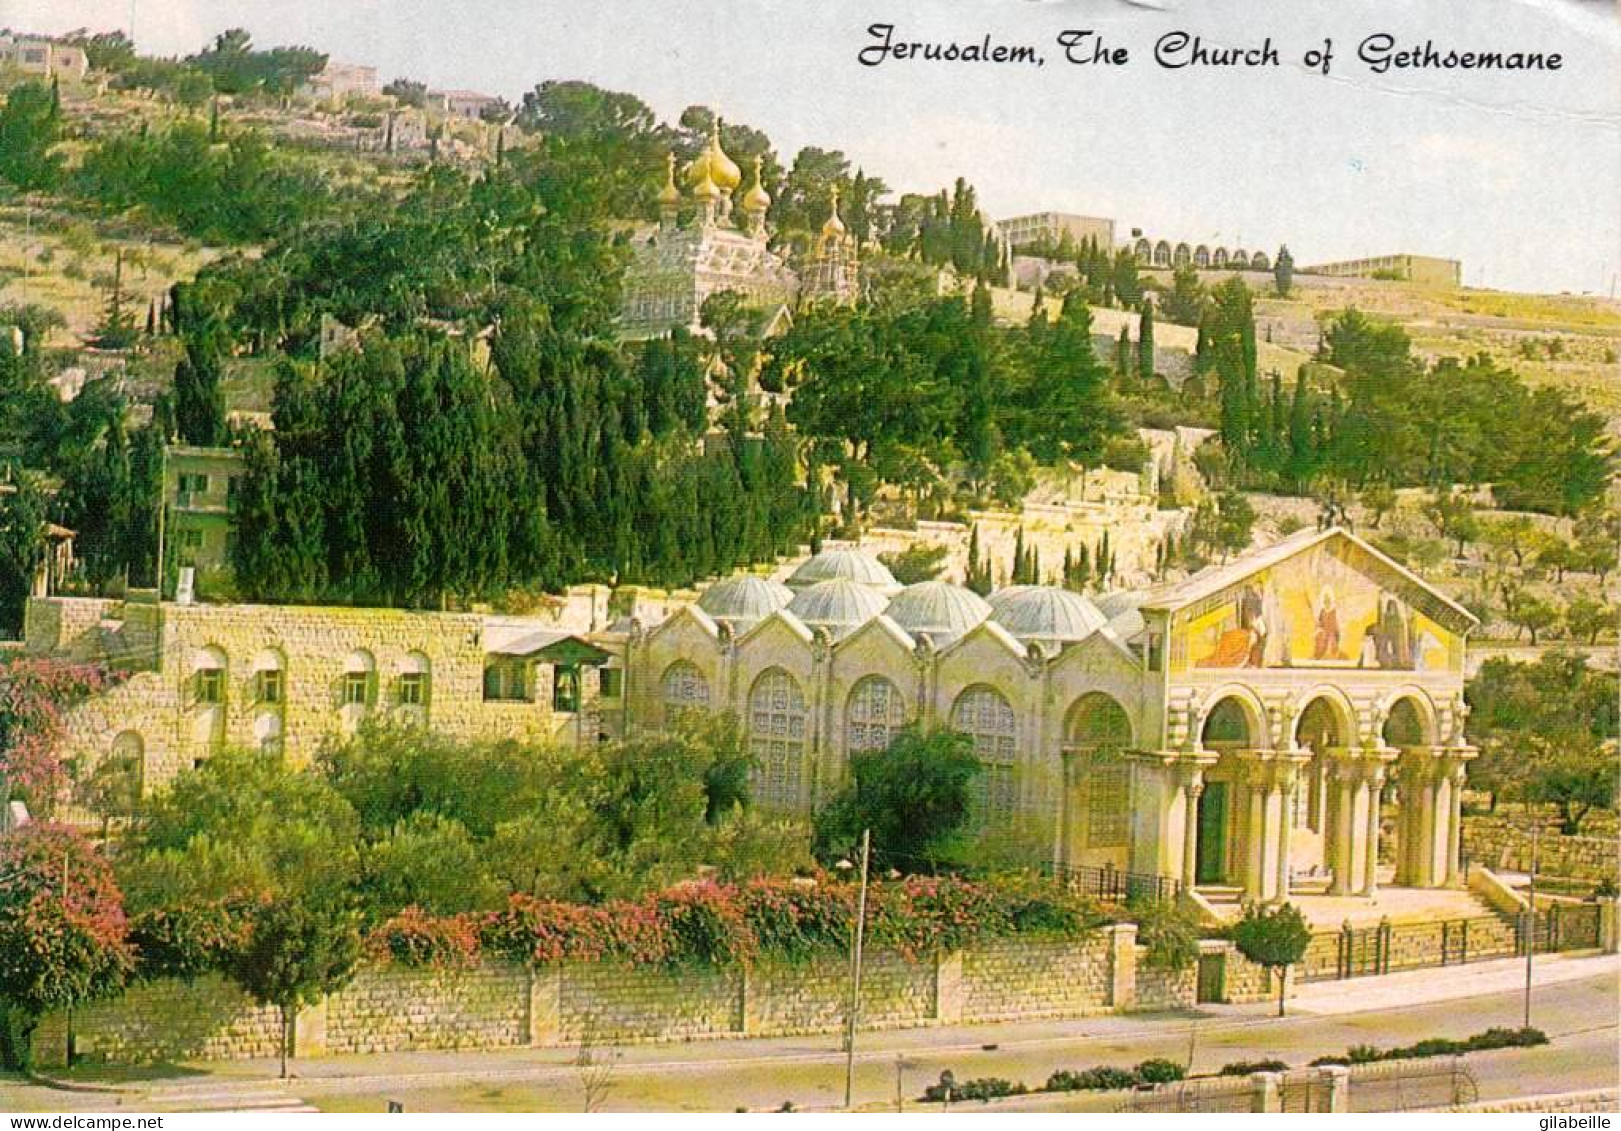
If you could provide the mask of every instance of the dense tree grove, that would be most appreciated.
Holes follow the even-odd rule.
[[[1327,328],[1323,361],[1344,371],[1344,379],[1311,381],[1304,366],[1287,389],[1282,374],[1259,375],[1251,295],[1241,279],[1233,278],[1215,287],[1204,301],[1195,370],[1211,383],[1227,465],[1221,470],[1240,486],[1304,493],[1328,479],[1362,492],[1374,486],[1449,489],[1454,483],[1491,484],[1499,506],[1572,516],[1600,499],[1614,468],[1614,448],[1601,417],[1566,392],[1530,386],[1483,355],[1463,361],[1448,357],[1428,365],[1413,355],[1409,338],[1399,327],[1374,322],[1352,308],[1342,312]]]

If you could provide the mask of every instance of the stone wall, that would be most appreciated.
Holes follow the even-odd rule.
[[[89,1062],[125,1063],[266,1058],[279,1054],[280,1017],[277,1009],[257,1007],[245,993],[219,976],[209,975],[190,983],[164,981],[134,986],[119,999],[78,1006],[72,1018],[77,1055]],[[33,1037],[41,1066],[61,1064],[67,1040],[67,1016],[59,1011],[44,1018]]]
[[[798,965],[761,964],[751,968],[665,970],[577,964],[536,969],[493,960],[467,970],[414,969],[391,965],[364,966],[349,986],[299,1013],[294,1041],[296,1056],[438,1049],[482,1049],[575,1044],[588,1032],[593,1039],[618,1043],[834,1033],[845,1025],[850,970],[843,958],[831,955]],[[1134,925],[1125,924],[1076,940],[1004,940],[915,963],[891,952],[870,951],[863,966],[861,1026],[876,1029],[1083,1015],[1136,1005]],[[215,975],[192,982],[164,981],[135,986],[117,1000],[81,1007],[75,1013],[76,1051],[85,1063],[138,1063],[274,1057],[278,1048],[279,1018]],[[1143,986],[1151,1009],[1192,1002],[1192,975],[1144,971]],[[36,1057],[43,1067],[62,1064],[66,1048],[66,1018],[58,1012],[45,1018],[36,1034]]]
[[[530,977],[520,966],[490,963],[468,970],[435,971],[387,965],[363,968],[352,983],[325,1001],[325,1046],[328,1053],[367,1053],[422,1049],[474,1049],[528,1044]]]
[[[1147,947],[1137,947],[1136,952],[1136,992],[1135,1009],[1142,1011],[1156,1011],[1191,1008],[1196,1004],[1197,990],[1197,966],[1174,970],[1147,965]]]
[[[1109,1007],[1112,995],[1112,966],[1109,953],[1111,937],[1100,934],[1078,941],[1001,941],[963,952],[962,965],[962,1020],[979,1022],[1045,1016],[1077,1016]]]
[[[1617,881],[1621,857],[1621,840],[1614,836],[1561,836],[1556,828],[1543,830],[1538,839],[1538,868],[1541,873],[1596,882],[1606,879]],[[1505,818],[1480,815],[1465,817],[1463,824],[1463,853],[1469,860],[1494,870],[1524,872],[1529,871],[1531,859],[1531,838],[1528,833]]]

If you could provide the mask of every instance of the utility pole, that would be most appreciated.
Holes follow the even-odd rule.
[[[851,993],[848,1012],[846,1041],[847,1051],[845,1098],[845,1110],[852,1108],[855,1065],[855,1050],[860,998],[865,911],[868,886],[870,851],[870,829],[863,829],[858,902],[852,938],[851,971]]]
[[[1539,860],[1539,842],[1540,824],[1533,816],[1530,870],[1528,894],[1529,898],[1528,923],[1526,947],[1526,971],[1523,1028],[1531,1028],[1532,982],[1536,927],[1536,879]]]

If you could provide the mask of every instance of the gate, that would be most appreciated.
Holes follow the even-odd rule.
[[[1196,991],[1196,1003],[1218,1003],[1225,1000],[1224,981],[1226,958],[1225,953],[1201,953],[1198,957]]]

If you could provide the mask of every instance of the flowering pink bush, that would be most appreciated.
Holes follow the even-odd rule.
[[[464,967],[476,964],[480,954],[479,921],[472,915],[432,916],[411,905],[375,929],[368,938],[368,950],[373,958],[390,960],[409,966]]]
[[[759,958],[794,962],[848,947],[857,899],[853,884],[823,881],[756,880],[740,887],[707,880],[688,883],[636,901],[617,901],[594,907],[513,895],[506,909],[483,918],[480,941],[492,951],[523,962],[608,961],[640,966],[723,965],[747,964]],[[984,939],[1032,934],[1072,938],[1106,921],[1093,905],[1048,885],[1012,882],[977,883],[949,877],[911,877],[893,882],[873,882],[867,901],[867,938],[872,945],[896,950],[914,961]]]
[[[22,1014],[8,1022],[4,1053],[10,1067],[26,1066],[29,1034],[40,1016],[48,1010],[109,995],[122,987],[134,964],[120,892],[105,860],[78,832],[64,826],[36,822],[0,839],[0,1007]]]
[[[59,749],[66,709],[113,684],[113,676],[100,665],[69,663],[53,659],[19,658],[0,664],[0,774],[41,813],[50,813],[64,788],[66,776]]]

